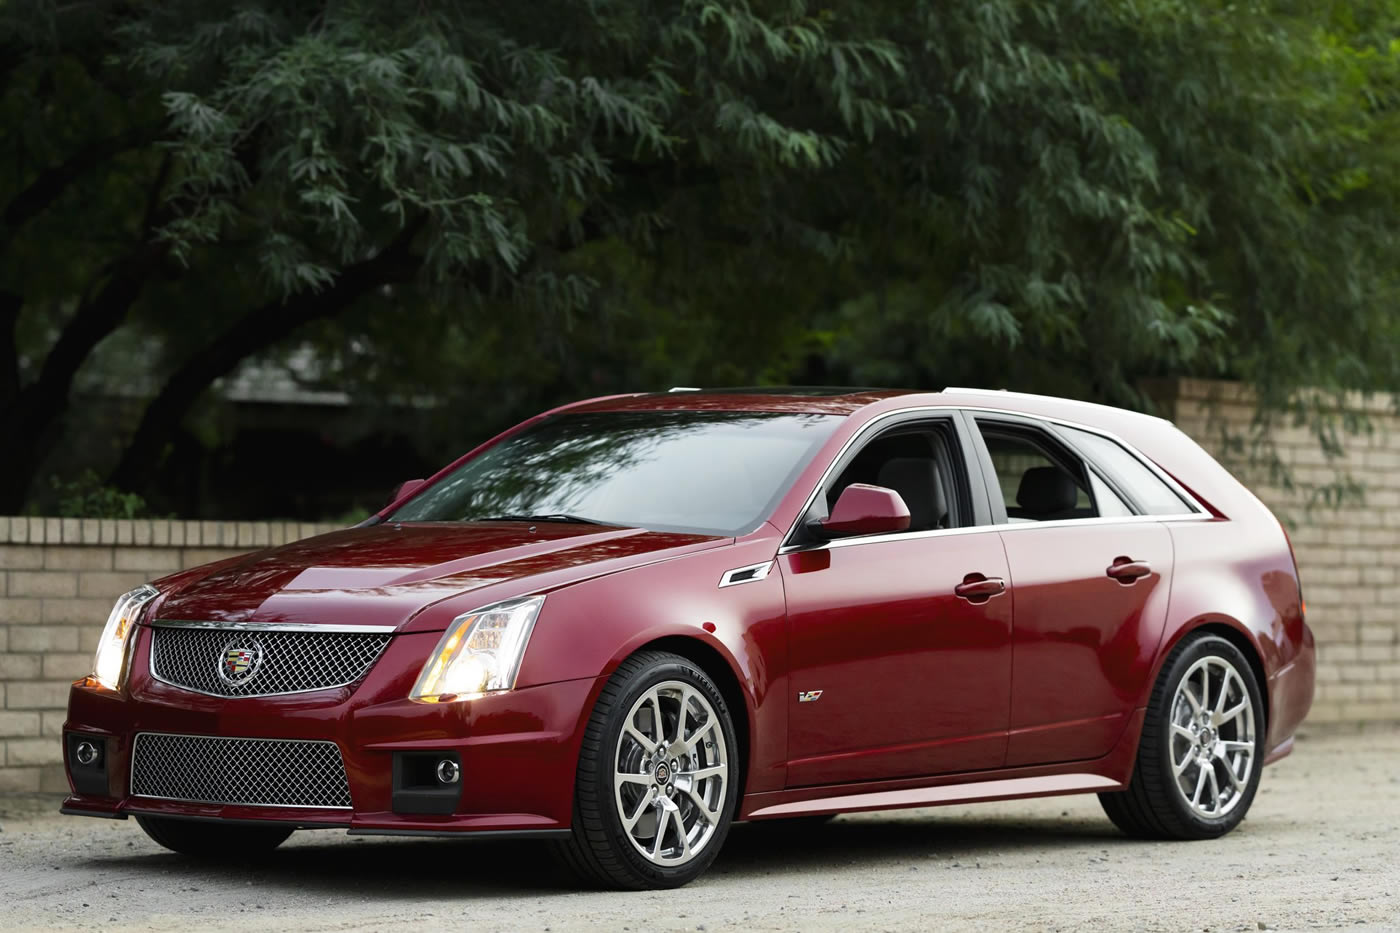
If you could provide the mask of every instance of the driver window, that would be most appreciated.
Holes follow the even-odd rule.
[[[854,483],[863,483],[893,489],[904,501],[911,515],[910,531],[924,531],[960,527],[962,518],[960,477],[953,469],[956,451],[956,437],[951,425],[923,425],[894,427],[868,442],[841,471],[836,480],[827,490],[826,505],[829,512],[844,489]]]

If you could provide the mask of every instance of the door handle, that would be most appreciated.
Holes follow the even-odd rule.
[[[979,573],[970,573],[965,576],[964,581],[954,587],[954,594],[973,603],[980,603],[985,602],[994,596],[1004,593],[1006,588],[1004,580],[998,577],[989,578]]]
[[[1106,570],[1106,575],[1125,585],[1130,585],[1139,578],[1152,573],[1150,563],[1146,561],[1134,560],[1127,557],[1119,556]]]

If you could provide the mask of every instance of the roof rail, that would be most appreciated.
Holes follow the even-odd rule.
[[[985,395],[990,394],[1018,398],[1046,400],[1069,405],[1102,409],[1109,408],[1120,411],[1127,411],[1144,418],[1150,418],[1161,421],[1170,421],[1162,417],[1106,404],[1035,393],[1020,392],[1004,389],[993,389],[949,386],[941,390],[946,393],[961,393],[977,395]]]

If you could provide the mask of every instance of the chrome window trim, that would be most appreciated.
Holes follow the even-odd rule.
[[[819,550],[898,540],[913,540],[934,537],[1009,532],[1048,528],[1145,524],[1152,523],[1213,520],[1209,514],[1184,513],[1170,516],[1141,515],[1062,520],[1039,522],[1034,521],[981,525],[952,529],[944,529],[842,538],[810,545],[785,544],[776,552],[779,556],[790,553]]]
[[[746,584],[760,581],[769,577],[775,562],[772,558],[763,562],[729,570],[722,575],[718,586],[721,588]],[[751,573],[754,575],[741,579],[733,578],[744,573]]]
[[[138,732],[133,736],[128,779],[128,788],[134,787],[136,758],[135,752],[137,740],[143,735],[198,739],[207,739],[231,741],[255,741],[329,745],[335,747],[348,783],[348,771],[345,767],[343,749],[333,740],[288,739],[272,737],[216,736],[184,733]],[[353,805],[345,806],[285,804],[254,804],[192,799],[139,794],[133,792],[129,795],[133,798],[159,800],[215,806],[230,806],[279,809],[334,810],[353,810]]]
[[[398,627],[377,625],[293,624],[254,622],[212,621],[198,621],[167,619],[157,619],[146,622],[148,626],[178,628],[212,629],[238,631],[271,631],[313,633],[358,634],[390,634],[396,632]]]
[[[782,540],[778,555],[804,550],[817,550],[877,541],[921,538],[930,536],[1051,527],[1063,527],[1090,524],[1097,525],[1151,521],[1210,520],[1214,518],[1203,504],[1130,443],[1108,430],[1068,419],[1009,410],[962,404],[945,404],[900,409],[880,414],[869,420],[853,433],[836,453],[802,506]],[[914,414],[938,414],[961,412],[1006,416],[1074,428],[1098,435],[1120,445],[1167,485],[1194,511],[1167,515],[1138,515],[1121,517],[1060,520],[1047,522],[993,523],[962,528],[900,533],[833,540],[814,545],[792,544],[791,540],[803,516],[808,512],[846,453],[887,419]]]

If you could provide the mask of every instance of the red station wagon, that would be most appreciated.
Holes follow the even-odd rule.
[[[1073,401],[964,388],[925,393],[843,389],[740,389],[629,395],[584,401],[542,414],[485,443],[425,482],[406,483],[389,506],[361,526],[174,574],[122,597],[106,625],[91,675],[73,686],[64,734],[70,814],[135,819],[157,843],[192,856],[244,856],[278,846],[294,829],[341,828],[353,833],[547,837],[585,878],[623,888],[672,887],[696,878],[716,857],[732,822],[1059,794],[1097,792],[1110,819],[1131,836],[1194,839],[1221,836],[1244,819],[1266,764],[1286,755],[1312,700],[1315,656],[1290,543],[1275,516],[1193,441],[1161,419]]]

